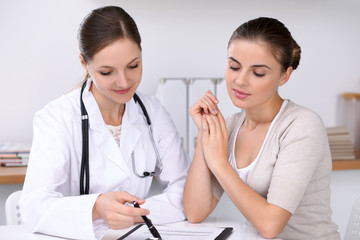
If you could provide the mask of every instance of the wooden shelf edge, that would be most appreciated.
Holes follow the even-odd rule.
[[[346,160],[333,160],[332,163],[332,170],[349,170],[360,169],[360,150],[355,150],[355,155],[356,159]]]
[[[360,159],[355,159],[353,160],[333,160],[332,163],[332,170],[349,170],[360,169]]]
[[[5,167],[1,166],[0,169],[0,184],[22,184],[24,183],[27,167]]]
[[[25,176],[23,175],[11,175],[13,176],[0,177],[0,184],[23,184],[25,179]]]

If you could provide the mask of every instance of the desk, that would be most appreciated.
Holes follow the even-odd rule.
[[[25,175],[26,173],[27,167],[6,167],[0,166],[0,184],[23,184],[25,179]]]
[[[204,226],[215,227],[213,226],[222,227],[233,227],[233,231],[231,235],[226,240],[264,240],[254,228],[248,225],[243,223],[239,223],[234,221],[219,217],[210,217],[202,223],[198,224],[192,224],[186,221],[176,223],[168,224],[166,225],[173,226],[201,227]],[[0,235],[2,239],[9,239],[36,240],[47,240],[64,239],[60,238],[41,234],[32,234],[26,230],[25,226],[21,225],[14,225],[10,226],[0,226]],[[128,228],[123,230],[109,230],[104,237],[103,240],[115,240],[128,231]]]

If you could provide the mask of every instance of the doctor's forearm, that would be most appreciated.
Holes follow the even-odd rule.
[[[190,222],[200,222],[204,220],[212,211],[215,207],[217,203],[217,199],[213,196],[212,192],[211,173],[206,163],[202,152],[201,141],[201,137],[199,134],[193,161],[191,166],[189,172],[185,185],[183,198],[184,204],[184,211],[186,216]]]

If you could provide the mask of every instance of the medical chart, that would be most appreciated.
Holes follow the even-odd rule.
[[[212,227],[178,227],[160,226],[156,226],[156,228],[160,234],[163,240],[181,240],[185,239],[190,240],[212,240],[218,237],[224,230],[224,228]],[[146,225],[142,225],[142,226],[138,228],[130,234],[124,238],[124,236],[118,239],[131,240],[144,240],[149,239],[149,240],[153,239],[151,234],[148,229]],[[217,239],[225,239],[228,235],[226,233],[225,238],[220,237]],[[233,229],[229,229],[226,231],[230,231]]]

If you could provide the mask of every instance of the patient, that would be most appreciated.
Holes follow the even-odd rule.
[[[218,99],[209,91],[188,110],[198,129],[198,139],[194,157],[184,189],[184,200],[185,214],[190,222],[201,222],[214,210],[224,190],[243,216],[255,227],[264,238],[303,239],[340,239],[336,224],[331,221],[330,196],[330,177],[332,164],[326,130],[322,121],[317,114],[308,109],[280,96],[277,89],[288,81],[292,73],[299,65],[301,50],[284,24],[275,19],[262,17],[248,21],[235,30],[228,44],[228,61],[225,75],[228,93],[234,105],[239,108],[238,112],[225,121],[217,105]]]

